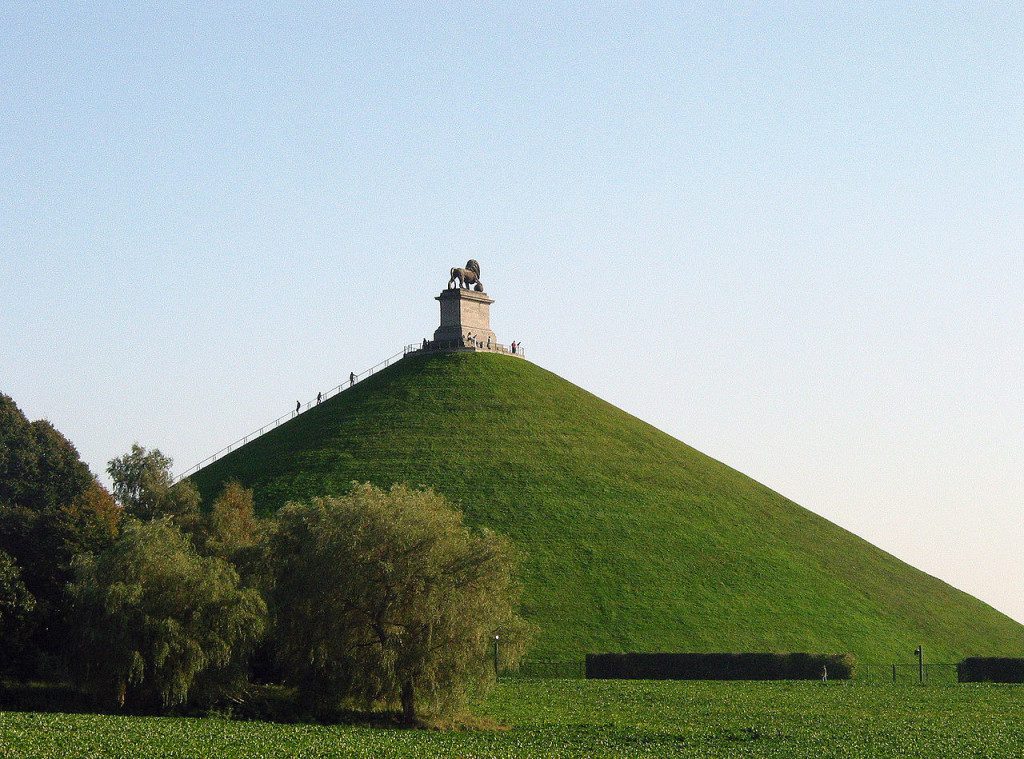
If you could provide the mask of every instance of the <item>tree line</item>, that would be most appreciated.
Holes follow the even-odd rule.
[[[112,493],[90,472],[71,443],[46,421],[29,422],[11,398],[0,394],[0,678],[71,683],[103,706],[153,712],[244,703],[261,683],[288,686],[301,713],[323,718],[350,709],[399,711],[404,721],[415,722],[423,711],[446,716],[462,711],[470,694],[485,688],[495,679],[490,644],[500,634],[503,665],[512,665],[523,652],[530,629],[517,613],[516,553],[508,539],[464,524],[461,513],[436,492],[394,485],[387,489],[356,483],[347,495],[289,504],[269,518],[257,515],[252,491],[230,481],[209,505],[188,480],[172,485],[170,458],[137,445],[108,464]]]

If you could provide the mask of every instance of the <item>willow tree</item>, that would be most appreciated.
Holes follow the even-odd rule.
[[[76,581],[71,586],[73,635],[67,648],[73,672],[80,685],[105,701],[143,709],[164,708],[186,701],[197,684],[213,697],[220,688],[229,692],[243,675],[246,655],[258,641],[265,627],[266,606],[258,591],[239,587],[238,573],[222,558],[198,556],[190,540],[166,518],[147,522],[128,520],[118,538],[103,552],[78,558]]]
[[[275,647],[284,671],[295,684],[308,706],[328,710],[347,702],[370,707],[400,705],[404,720],[414,723],[421,705],[438,714],[456,712],[464,706],[469,691],[493,681],[493,665],[489,657],[495,633],[501,635],[505,660],[513,662],[524,648],[526,624],[516,615],[517,587],[514,578],[514,550],[508,541],[492,532],[467,528],[460,513],[438,493],[395,486],[385,491],[367,484],[355,486],[348,496],[288,504],[278,514],[278,525],[269,546],[275,577],[269,598],[276,632]]]

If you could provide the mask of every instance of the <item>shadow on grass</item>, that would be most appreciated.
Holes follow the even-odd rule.
[[[102,713],[106,711],[97,706],[89,696],[68,685],[32,682],[24,683],[0,682],[0,710],[14,712]]]
[[[24,683],[0,682],[0,711],[17,712],[38,712],[127,716],[205,717],[234,720],[287,724],[344,725],[384,729],[453,730],[479,730],[490,731],[507,729],[490,719],[465,714],[449,717],[423,716],[414,723],[406,722],[399,711],[369,711],[346,709],[313,712],[300,706],[294,689],[278,685],[252,685],[243,697],[227,703],[204,707],[186,705],[164,710],[126,707],[118,709],[99,703],[89,695],[67,684],[35,682]]]

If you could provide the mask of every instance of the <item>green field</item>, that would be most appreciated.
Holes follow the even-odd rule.
[[[354,479],[386,487],[396,482],[432,486],[460,505],[470,523],[488,526],[512,538],[523,550],[523,612],[540,630],[530,658],[581,660],[588,651],[802,651],[855,653],[862,663],[913,662],[913,649],[922,642],[934,661],[955,661],[966,655],[1024,655],[1024,627],[989,606],[917,570],[749,478],[532,363],[494,354],[411,356],[317,406],[193,475],[208,504],[225,480],[233,477],[254,490],[258,509],[268,514],[288,500],[346,492]]]
[[[824,757],[1003,757],[1024,755],[1024,689],[1014,686],[896,687],[809,683],[732,683],[625,681],[513,680],[504,682],[477,710],[507,726],[508,730],[449,732],[229,721],[218,719],[153,718],[8,712],[0,714],[0,756],[69,758],[81,756],[242,757],[302,756],[521,757],[675,756]]]

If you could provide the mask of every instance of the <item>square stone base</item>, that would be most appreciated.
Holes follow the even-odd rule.
[[[440,304],[440,325],[433,335],[433,342],[439,346],[445,345],[488,348],[488,340],[491,346],[497,346],[497,339],[489,324],[489,307],[494,301],[484,293],[460,288],[444,290],[436,299]]]

